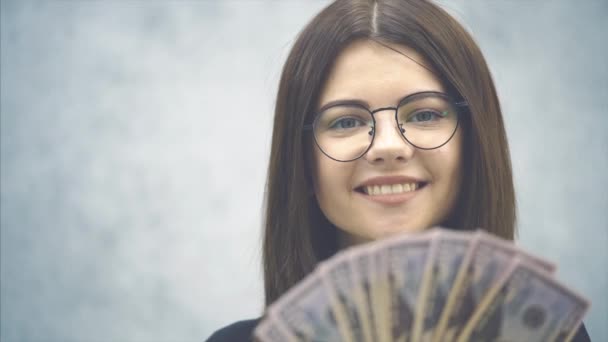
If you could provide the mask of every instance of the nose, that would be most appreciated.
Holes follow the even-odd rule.
[[[365,159],[372,164],[377,164],[404,163],[411,159],[415,151],[415,147],[409,144],[402,135],[394,116],[394,110],[384,110],[374,114],[375,120],[375,130],[373,142],[370,148],[365,155]]]

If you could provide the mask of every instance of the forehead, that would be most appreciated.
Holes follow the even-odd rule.
[[[444,91],[440,81],[432,72],[424,67],[431,68],[421,55],[411,48],[400,45],[392,45],[388,48],[370,40],[360,40],[352,43],[343,50],[336,59],[320,95],[319,108],[330,101],[355,99],[367,102],[371,108],[375,108],[390,105],[395,105],[397,101],[407,95],[421,91]]]

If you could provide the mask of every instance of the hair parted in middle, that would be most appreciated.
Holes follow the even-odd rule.
[[[509,150],[500,106],[490,71],[478,46],[462,26],[444,10],[431,2],[423,0],[338,0],[326,7],[301,31],[293,46],[282,71],[275,108],[271,151],[266,188],[263,240],[263,267],[265,286],[265,304],[269,305],[286,291],[314,269],[315,264],[338,251],[337,230],[325,217],[312,193],[313,183],[311,147],[314,143],[310,133],[303,131],[304,125],[313,121],[320,93],[335,60],[342,50],[354,41],[368,39],[383,45],[392,44],[410,47],[422,55],[451,96],[468,103],[468,109],[462,120],[463,138],[463,181],[456,205],[443,225],[454,229],[465,230],[480,227],[498,236],[510,240],[514,238],[516,215],[515,198]]]

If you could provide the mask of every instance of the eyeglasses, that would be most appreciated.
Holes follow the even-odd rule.
[[[317,113],[313,122],[304,126],[304,130],[312,130],[315,142],[319,148],[327,157],[340,162],[347,162],[359,159],[371,148],[375,135],[375,121],[374,114],[381,111],[394,110],[396,123],[404,139],[410,144],[418,149],[429,150],[438,148],[448,143],[454,135],[458,127],[460,113],[463,107],[467,107],[467,102],[457,102],[443,92],[425,91],[409,95],[399,101],[397,107],[385,107],[371,110],[361,104],[347,101],[333,104]]]

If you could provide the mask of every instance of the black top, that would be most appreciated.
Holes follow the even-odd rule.
[[[215,332],[206,342],[230,342],[251,341],[251,337],[253,330],[259,321],[259,319],[253,319],[251,320],[239,321],[223,328]],[[591,340],[584,326],[582,324],[577,333],[571,342],[587,342]]]

